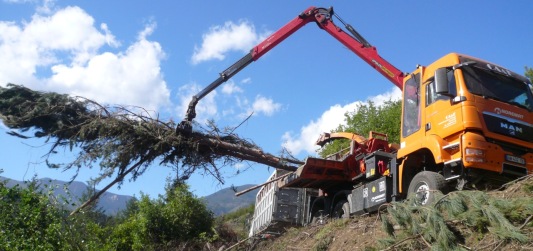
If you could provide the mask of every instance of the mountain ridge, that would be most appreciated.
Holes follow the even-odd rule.
[[[252,183],[240,186],[224,188],[209,195],[199,198],[206,203],[207,208],[213,212],[215,216],[226,214],[255,203],[255,199],[258,189],[249,192],[237,197],[234,190],[239,191],[253,187]],[[75,205],[69,205],[69,210],[82,203],[80,200],[89,187],[86,183],[78,181],[67,182],[46,177],[47,178],[39,178],[35,180],[38,184],[40,189],[51,189],[55,197],[69,198]],[[111,216],[115,215],[125,208],[130,200],[136,198],[133,196],[116,194],[111,192],[106,192],[99,198],[97,206],[103,210],[105,214]],[[18,185],[26,188],[29,181],[20,181],[0,176],[0,182],[6,182],[6,187],[12,187]]]
[[[255,203],[255,199],[259,188],[253,190],[240,196],[235,196],[236,192],[244,190],[254,186],[256,186],[252,184],[248,184],[239,186],[224,188],[210,195],[200,198],[205,201],[208,208],[217,216],[229,213],[252,204]]]
[[[43,190],[45,189],[52,190],[53,194],[56,198],[64,198],[71,201],[68,206],[69,211],[70,210],[84,202],[79,200],[81,199],[86,191],[88,191],[89,186],[83,182],[77,181],[72,181],[70,182],[58,180],[50,178],[37,178],[36,181],[39,189]],[[97,206],[103,210],[105,214],[110,216],[115,215],[122,210],[126,208],[127,203],[135,197],[127,195],[121,195],[109,192],[104,192],[98,200]],[[30,181],[20,181],[1,176],[0,177],[0,182],[6,182],[6,187],[13,187],[18,185],[25,188]],[[70,204],[74,202],[74,206]]]

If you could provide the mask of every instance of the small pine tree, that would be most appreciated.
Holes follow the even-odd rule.
[[[409,199],[402,202],[394,203],[387,209],[388,215],[382,217],[382,227],[390,238],[382,242],[382,245],[390,246],[408,238],[412,238],[411,245],[416,246],[429,244],[433,250],[455,250],[462,249],[460,243],[463,238],[453,226],[452,222],[462,222],[470,233],[479,233],[485,235],[491,235],[502,241],[514,241],[521,243],[529,241],[528,237],[512,224],[513,219],[523,219],[533,214],[533,198],[521,198],[510,200],[505,200],[489,196],[486,192],[478,191],[456,191],[440,197],[433,205],[419,206]],[[399,225],[401,230],[395,230],[394,225]]]

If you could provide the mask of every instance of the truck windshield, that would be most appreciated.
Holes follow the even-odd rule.
[[[504,102],[532,111],[533,107],[533,96],[529,86],[525,83],[517,79],[501,74],[485,70],[475,67],[463,67],[463,73],[468,90],[473,94],[479,95],[488,98]]]

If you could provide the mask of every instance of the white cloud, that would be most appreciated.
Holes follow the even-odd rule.
[[[241,93],[244,91],[240,87],[236,85],[234,81],[230,80],[222,85],[222,93],[227,94],[225,95],[230,95],[234,93]]]
[[[4,121],[0,121],[0,129],[6,131],[12,130],[6,126],[3,122]]]
[[[271,116],[276,112],[280,110],[282,105],[279,103],[274,102],[272,99],[264,97],[260,95],[257,95],[251,107],[247,110],[246,114],[242,114],[246,116],[250,114],[258,115],[262,114],[267,116]]]
[[[9,82],[23,85],[40,90],[53,91],[78,95],[92,99],[98,102],[131,105],[137,105],[150,110],[155,110],[170,103],[169,99],[170,93],[160,71],[160,62],[166,57],[159,43],[147,40],[147,36],[151,34],[155,28],[155,24],[149,24],[138,34],[138,40],[125,50],[115,53],[109,52],[100,52],[106,48],[119,48],[120,45],[104,22],[97,26],[93,17],[80,8],[75,6],[61,9],[49,14],[34,14],[29,22],[18,23],[0,21],[0,80],[0,84],[4,85]],[[46,4],[54,1],[45,1]]]
[[[357,101],[343,106],[337,104],[332,106],[317,119],[311,121],[306,125],[301,128],[299,134],[295,135],[290,132],[285,132],[282,137],[283,142],[282,146],[291,152],[292,154],[297,155],[303,152],[310,154],[315,152],[318,147],[314,144],[321,133],[330,131],[335,128],[340,124],[344,122],[344,114],[349,111],[355,111],[360,101]]]
[[[248,84],[252,82],[251,78],[249,77],[247,78],[246,78],[240,81],[240,83],[244,84]]]
[[[267,37],[270,32],[261,33],[257,33],[253,24],[246,21],[242,21],[238,24],[228,21],[222,26],[212,26],[207,33],[202,36],[203,39],[202,44],[199,48],[195,46],[194,52],[192,58],[192,63],[195,64],[214,59],[222,60],[225,58],[225,54],[230,51],[240,51],[247,52],[260,41]]]
[[[283,141],[282,146],[291,152],[292,154],[297,155],[303,152],[307,154],[314,154],[318,148],[315,144],[316,141],[320,135],[325,132],[329,132],[337,127],[341,124],[345,124],[344,115],[347,112],[356,110],[358,104],[362,104],[362,101],[355,101],[355,102],[341,106],[339,104],[332,106],[317,119],[311,121],[306,125],[301,128],[299,133],[295,135],[293,132],[285,132],[282,136]],[[389,92],[372,97],[370,97],[366,100],[371,100],[378,106],[391,99],[396,100],[401,98],[401,91],[396,87]]]
[[[40,5],[37,9],[37,12],[42,13],[51,13],[53,8],[55,7],[55,4],[56,0],[42,0],[41,7]],[[28,0],[30,1],[34,1],[39,2],[38,0]]]
[[[79,63],[85,62],[88,58],[95,54],[97,50],[106,44],[112,46],[117,46],[118,44],[113,36],[107,29],[107,25],[101,24],[104,29],[104,33],[102,33],[94,27],[94,19],[79,7],[67,7],[58,11],[51,16],[34,15],[31,22],[24,27],[23,35],[29,39],[38,50],[51,53],[51,52],[62,51],[70,52],[71,56],[74,56],[74,62]]]
[[[239,170],[243,170],[247,167],[251,165],[248,163],[243,162],[239,162],[237,163],[236,163],[232,166],[236,169]]]

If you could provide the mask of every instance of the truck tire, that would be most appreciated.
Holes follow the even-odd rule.
[[[427,171],[423,171],[415,175],[410,184],[408,190],[408,197],[415,196],[415,203],[419,205],[429,205],[435,201],[435,191],[440,191],[443,193],[447,193],[447,186],[446,181],[442,175],[434,172]]]
[[[319,210],[314,213],[313,213],[311,221],[311,225],[322,225],[326,223],[327,214],[326,214],[324,210]]]
[[[348,201],[346,200],[342,200],[336,203],[333,213],[333,218],[338,218],[336,219],[345,218],[349,218],[350,214],[350,206]]]

